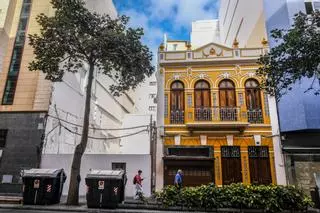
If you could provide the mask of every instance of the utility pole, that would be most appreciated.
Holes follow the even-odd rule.
[[[154,142],[153,141],[153,127],[152,114],[150,117],[149,131],[150,143],[150,159],[151,163],[150,167],[151,171],[150,176],[151,174],[151,192],[153,192],[154,183],[153,168],[153,158],[154,154],[153,149],[154,151],[153,146]]]

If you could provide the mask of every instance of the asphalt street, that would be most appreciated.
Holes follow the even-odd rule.
[[[0,209],[0,213],[31,213],[35,212],[40,213],[53,213],[57,212],[62,213],[70,213],[70,212],[54,211],[44,211],[28,210],[23,210],[7,209]]]

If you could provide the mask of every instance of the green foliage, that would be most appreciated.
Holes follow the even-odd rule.
[[[133,89],[148,76],[153,73],[154,68],[151,64],[152,55],[147,46],[141,44],[141,38],[144,34],[142,28],[134,29],[127,27],[129,17],[123,16],[113,19],[108,15],[92,12],[87,9],[83,0],[51,0],[52,5],[55,10],[54,16],[50,17],[44,14],[37,15],[37,21],[41,27],[40,34],[29,35],[30,45],[34,48],[35,60],[30,63],[29,68],[32,71],[40,70],[46,74],[46,79],[53,81],[61,81],[65,72],[77,72],[88,65],[93,66],[100,72],[114,79],[115,83],[110,88],[115,95],[119,95],[123,91]]]
[[[305,77],[313,79],[312,83],[307,91],[313,90],[316,95],[320,94],[320,34],[319,28],[320,26],[320,13],[318,9],[310,15],[307,15],[301,12],[295,15],[294,19],[294,23],[291,29],[287,30],[283,29],[276,29],[272,31],[272,37],[278,45],[270,50],[270,53],[260,57],[259,62],[262,66],[257,72],[258,75],[266,77],[263,83],[263,87],[272,95],[275,95],[278,99],[289,90],[291,90],[294,83]]]
[[[166,206],[179,206],[189,208],[202,208],[206,209],[227,208],[254,209],[262,209],[269,212],[278,212],[284,210],[304,210],[308,207],[313,205],[311,199],[303,193],[303,191],[293,186],[259,185],[255,185],[233,184],[222,187],[217,187],[213,184],[205,185],[197,187],[186,187],[180,190],[173,186],[168,186],[156,194],[156,200]]]

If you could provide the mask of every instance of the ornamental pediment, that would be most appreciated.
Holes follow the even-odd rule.
[[[193,53],[193,57],[196,59],[210,58],[223,57],[233,57],[233,49],[225,46],[214,43],[210,43],[194,50]]]

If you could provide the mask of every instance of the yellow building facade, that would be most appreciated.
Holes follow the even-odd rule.
[[[267,51],[267,42],[263,40],[260,47],[254,48],[239,48],[236,40],[232,48],[214,43],[210,43],[201,47],[193,48],[190,43],[179,41],[168,41],[165,45],[161,45],[159,49],[159,78],[162,83],[159,89],[163,95],[162,110],[164,129],[161,138],[163,145],[163,185],[173,184],[174,176],[178,169],[182,169],[184,173],[184,185],[191,186],[213,182],[218,185],[222,185],[240,182],[248,184],[276,184],[274,153],[268,95],[260,89],[261,78],[257,77],[255,73],[258,68],[257,59]],[[175,50],[170,49],[173,45]]]

